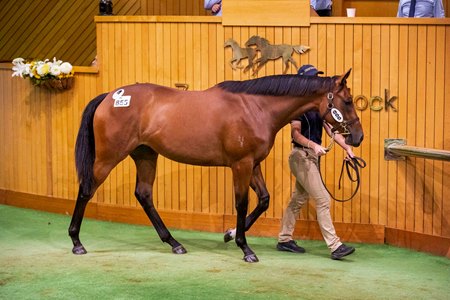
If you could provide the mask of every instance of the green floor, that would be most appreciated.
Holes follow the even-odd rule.
[[[71,242],[67,234],[70,217],[0,205],[0,299],[450,299],[450,259],[383,245],[353,244],[358,250],[344,261],[332,261],[324,243],[320,241],[304,241],[300,243],[308,252],[304,254],[295,254],[275,251],[275,238],[248,238],[249,244],[259,257],[260,263],[249,264],[242,261],[242,253],[233,242],[224,245],[221,234],[175,230],[171,233],[186,247],[188,253],[184,255],[173,255],[169,246],[162,243],[152,227],[127,225],[85,219],[81,231],[81,240],[88,251],[88,255],[78,256],[71,254]]]

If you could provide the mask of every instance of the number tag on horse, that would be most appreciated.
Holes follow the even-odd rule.
[[[124,89],[118,89],[113,95],[114,103],[114,107],[128,107],[130,104],[131,96],[123,96],[124,92]]]
[[[343,117],[341,112],[337,109],[336,108],[332,108],[331,110],[331,114],[334,119],[338,122],[341,123],[343,121]]]

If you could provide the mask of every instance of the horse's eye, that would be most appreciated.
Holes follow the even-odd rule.
[[[344,103],[347,105],[352,105],[353,101],[353,99],[351,97],[346,99],[345,98]]]

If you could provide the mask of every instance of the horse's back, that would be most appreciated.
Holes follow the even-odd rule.
[[[109,93],[97,110],[94,120],[94,132],[96,144],[100,144],[98,151],[99,155],[109,155],[110,149],[116,151],[121,159],[140,145],[146,145],[162,155],[179,162],[202,165],[226,165],[228,160],[225,153],[232,143],[242,143],[241,139],[246,135],[241,132],[237,134],[243,118],[239,115],[243,110],[231,104],[238,96],[227,93],[216,87],[203,91],[185,91],[152,84],[135,84],[116,89]],[[231,141],[229,135],[230,131],[235,131]]]

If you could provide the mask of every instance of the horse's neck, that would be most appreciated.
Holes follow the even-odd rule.
[[[233,43],[232,46],[233,51],[237,51],[241,50],[241,48],[237,43]]]
[[[321,101],[320,97],[316,95],[317,96],[293,97],[294,96],[278,97],[266,100],[266,110],[270,111],[273,117],[273,126],[276,131],[280,130],[283,127],[295,118],[304,113],[310,110],[314,109],[318,109]]]

